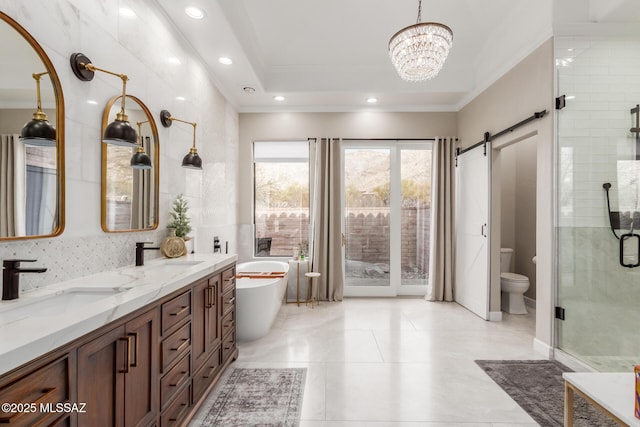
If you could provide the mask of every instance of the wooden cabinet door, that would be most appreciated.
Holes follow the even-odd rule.
[[[125,326],[126,337],[129,341],[130,349],[130,360],[128,372],[125,376],[124,406],[125,420],[125,426],[129,427],[149,425],[155,418],[158,413],[159,391],[158,375],[159,353],[158,337],[159,333],[159,309],[153,309],[128,322]]]
[[[78,402],[87,402],[86,413],[78,413],[78,426],[96,426],[100,425],[132,427],[149,425],[157,416],[159,396],[157,373],[158,369],[158,333],[159,315],[158,310],[154,309],[139,316],[124,325],[113,329],[84,345],[78,349]]]
[[[220,274],[209,277],[208,282],[210,301],[209,309],[207,313],[206,324],[207,348],[207,354],[210,355],[213,350],[219,345],[220,335],[220,320],[218,310],[218,294],[220,291],[221,279],[221,275]]]
[[[115,427],[124,426],[124,398],[125,394],[124,373],[128,368],[127,353],[130,349],[126,340],[124,326],[119,326],[78,348],[78,395],[78,402],[86,403],[86,412],[78,414],[78,427],[89,427],[102,425]]]
[[[192,306],[193,308],[192,329],[193,333],[192,352],[194,371],[200,368],[210,355],[212,350],[217,346],[219,338],[219,326],[217,309],[218,303],[218,292],[220,280],[220,275],[214,275],[200,281],[195,284],[192,292],[193,298]]]

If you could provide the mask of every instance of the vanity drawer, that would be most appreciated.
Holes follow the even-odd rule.
[[[166,372],[168,367],[171,366],[174,361],[186,351],[190,348],[191,342],[191,324],[187,323],[182,327],[172,334],[161,343],[162,367],[162,372]]]
[[[22,377],[0,389],[0,402],[20,404],[22,408],[15,407],[15,412],[0,412],[0,424],[7,424],[11,426],[31,426],[41,423],[48,425],[53,423],[53,419],[61,417],[59,413],[42,411],[39,407],[49,404],[55,412],[55,404],[63,402],[68,402],[70,398],[70,359],[65,356]]]
[[[227,360],[235,350],[235,333],[229,333],[229,335],[223,338],[222,345],[222,360],[223,362]]]
[[[160,389],[161,393],[161,408],[163,408],[181,387],[183,385],[188,381],[190,373],[190,354],[187,354],[172,368],[169,371],[160,381],[161,385]]]
[[[190,386],[188,385],[180,391],[175,399],[161,416],[161,426],[163,427],[176,426],[181,425],[189,411],[190,393]]]
[[[222,299],[222,306],[223,316],[226,316],[235,306],[235,290],[232,290],[232,291],[224,293]]]
[[[189,291],[178,296],[163,304],[162,305],[162,333],[163,335],[174,326],[178,324],[191,315],[191,292]]]
[[[232,310],[224,316],[222,322],[222,336],[225,336],[231,331],[235,328],[235,312],[236,311]]]
[[[193,390],[194,402],[197,402],[212,382],[215,375],[216,375],[221,364],[221,347],[218,347],[207,360],[199,371],[193,376]]]
[[[235,288],[235,267],[232,267],[222,272],[222,292],[224,293],[234,288]]]

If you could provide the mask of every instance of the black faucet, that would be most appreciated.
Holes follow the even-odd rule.
[[[20,262],[35,262],[36,260],[12,259],[3,261],[3,281],[2,300],[11,300],[19,298],[19,273],[42,273],[47,271],[47,268],[20,268]]]
[[[213,251],[214,253],[221,252],[220,240],[219,240],[218,236],[214,236],[214,242]]]
[[[158,250],[161,248],[159,247],[149,247],[143,246],[147,243],[153,243],[151,242],[136,242],[136,258],[135,265],[138,266],[143,266],[144,264],[144,250]]]

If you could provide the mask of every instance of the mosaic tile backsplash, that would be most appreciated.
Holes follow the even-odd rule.
[[[135,242],[140,241],[152,241],[158,244],[166,235],[166,230],[159,229],[153,232],[122,233],[83,238],[58,238],[38,239],[6,243],[0,247],[0,259],[36,259],[36,262],[24,266],[27,267],[46,267],[47,272],[39,274],[22,274],[20,278],[20,293],[26,292],[55,283],[135,264]],[[160,251],[145,251],[145,259],[150,260],[161,256]]]

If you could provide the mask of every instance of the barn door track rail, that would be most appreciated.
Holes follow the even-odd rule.
[[[492,141],[508,133],[512,132],[518,128],[527,124],[532,121],[539,119],[545,116],[547,112],[546,110],[539,111],[541,112],[536,112],[531,116],[493,135],[488,132],[485,132],[483,141],[481,141],[467,148],[463,149],[457,148],[455,153],[456,161],[456,167],[457,165],[457,157],[482,145],[484,148],[484,155],[488,154],[487,153],[487,144]]]

